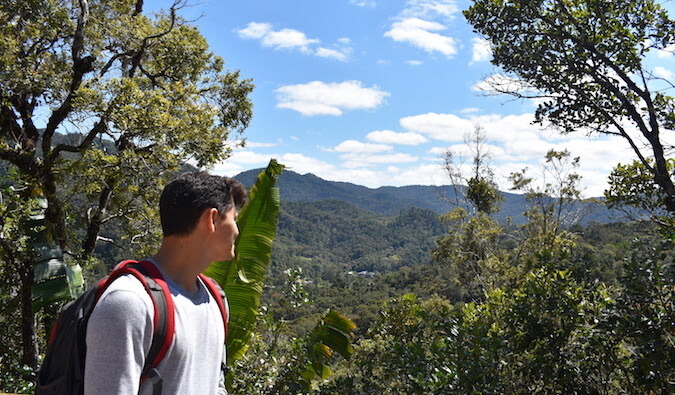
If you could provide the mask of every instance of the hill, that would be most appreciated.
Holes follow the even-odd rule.
[[[278,184],[283,202],[312,202],[332,199],[347,202],[362,210],[388,216],[396,215],[412,207],[430,210],[438,214],[445,213],[454,207],[450,202],[456,199],[455,188],[451,186],[431,186],[415,185],[399,187],[386,186],[374,189],[350,183],[329,181],[320,178],[310,173],[305,175],[286,170],[279,176]],[[597,200],[577,202],[575,209],[584,214],[580,223],[583,225],[594,222],[601,223],[620,222],[624,219],[621,211],[608,209],[601,201]],[[494,217],[502,222],[509,218],[516,224],[524,224],[525,218],[521,215],[526,209],[527,203],[523,195],[503,192],[504,198],[500,211]],[[262,169],[254,169],[239,174],[234,177],[247,186],[251,186]],[[461,191],[464,187],[460,186],[456,188]]]

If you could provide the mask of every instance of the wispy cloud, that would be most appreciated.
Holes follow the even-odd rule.
[[[395,163],[409,163],[418,161],[418,157],[405,153],[379,154],[366,154],[350,153],[339,156],[345,161],[342,166],[349,168],[367,167]]]
[[[412,132],[407,132],[399,133],[389,130],[383,130],[381,131],[374,131],[369,133],[366,137],[367,140],[378,143],[406,145],[416,145],[424,143],[428,141],[423,135]]]
[[[246,144],[246,148],[257,148],[274,147],[279,145],[279,143],[266,143],[258,142],[246,141],[245,146]]]
[[[447,30],[446,23],[452,19],[459,10],[454,0],[411,0],[406,3],[406,7],[402,10],[385,35],[395,41],[407,43],[431,53],[438,52],[449,58],[453,57],[457,52],[457,40],[440,32]]]
[[[239,37],[246,39],[256,39],[260,40],[261,44],[266,47],[271,47],[278,50],[285,49],[297,49],[304,52],[309,52],[312,44],[319,43],[321,40],[309,38],[303,32],[293,29],[289,29],[273,30],[272,25],[267,23],[261,23],[251,22],[245,28],[238,31]]]
[[[664,68],[666,67],[656,66],[658,67],[654,67],[653,71],[654,75],[665,79],[670,80],[674,79],[675,75],[675,73],[674,73],[668,69]]]
[[[423,62],[418,60],[410,60],[406,61],[406,63],[412,66],[419,66],[423,64]]]
[[[480,108],[470,107],[469,108],[465,108],[459,111],[460,113],[464,114],[475,113],[481,111]]]
[[[371,109],[375,108],[382,104],[389,93],[381,90],[377,86],[363,87],[361,81],[348,81],[337,83],[327,83],[320,81],[315,81],[303,84],[284,86],[276,90],[278,103],[277,107],[290,109],[307,116],[322,115],[330,115],[339,116],[346,110]]]
[[[350,46],[351,40],[347,38],[341,38],[331,48],[323,46],[318,47],[321,40],[314,38],[310,38],[303,32],[298,30],[286,28],[278,30],[274,30],[271,24],[267,23],[250,22],[246,27],[237,31],[240,38],[247,39],[258,39],[263,47],[270,47],[276,50],[297,50],[306,54],[311,54],[320,57],[334,59],[345,62],[349,59],[352,49]]]
[[[657,50],[656,55],[660,58],[667,58],[674,57],[675,55],[675,44],[671,44],[663,49],[664,50]]]
[[[489,42],[488,40],[480,38],[472,38],[472,57],[471,64],[479,62],[489,61],[492,54]]]
[[[349,0],[349,3],[355,5],[359,7],[374,7],[376,6],[376,2],[373,0]]]
[[[408,18],[396,22],[392,25],[390,30],[385,33],[385,36],[390,38],[398,42],[405,42],[429,52],[439,52],[449,58],[453,57],[457,52],[457,43],[454,38],[437,33],[437,31],[447,30],[446,26],[436,22],[415,18]]]
[[[345,49],[334,49],[319,47],[316,51],[316,56],[335,59],[340,61],[345,62],[349,59],[349,56],[351,52],[351,48]]]
[[[405,117],[400,120],[401,126],[410,131],[423,134],[435,140],[457,142],[462,141],[464,134],[472,129],[473,123],[471,120],[465,119],[452,114],[427,113],[427,114]]]
[[[409,0],[406,4],[405,9],[401,12],[401,16],[406,17],[413,17],[429,19],[440,18],[449,20],[454,18],[455,14],[459,13],[459,8],[457,5],[455,0]]]
[[[393,150],[393,147],[391,145],[381,144],[365,143],[354,140],[346,140],[341,143],[330,151],[345,153],[373,153]]]

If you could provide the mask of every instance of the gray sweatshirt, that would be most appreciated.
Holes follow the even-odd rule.
[[[139,389],[141,371],[151,344],[154,310],[151,299],[140,282],[132,276],[126,275],[114,281],[100,298],[90,317],[86,338],[87,350],[85,368],[85,394],[152,394],[152,385],[147,379]],[[167,278],[175,306],[175,335],[172,345],[157,369],[163,380],[163,394],[225,394],[221,365],[224,358],[224,331],[222,317],[216,302],[200,279],[197,293],[192,294]]]

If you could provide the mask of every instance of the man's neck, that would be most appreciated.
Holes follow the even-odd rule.
[[[154,260],[166,275],[177,284],[189,292],[193,293],[197,291],[197,277],[206,266],[201,264],[201,257],[198,251],[194,251],[193,245],[190,241],[183,237],[172,236],[163,238],[161,247],[153,257]]]

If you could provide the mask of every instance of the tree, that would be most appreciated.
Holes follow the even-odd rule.
[[[519,98],[543,98],[535,113],[535,123],[549,122],[563,133],[578,131],[620,136],[626,140],[664,194],[663,204],[670,213],[675,212],[675,184],[666,162],[671,147],[665,143],[664,135],[675,131],[675,99],[667,94],[667,90],[675,87],[672,82],[657,76],[645,66],[645,57],[652,50],[671,51],[675,40],[675,23],[661,6],[652,0],[475,0],[473,5],[463,13],[475,31],[490,40],[493,56],[492,63],[506,71],[506,78],[491,78],[488,82],[497,93],[509,94]]]
[[[448,233],[437,241],[437,247],[432,250],[432,259],[438,263],[451,265],[456,271],[456,280],[462,284],[463,298],[469,300],[482,299],[486,291],[499,285],[503,277],[505,253],[498,244],[505,231],[490,215],[498,211],[503,197],[496,187],[493,168],[489,165],[490,153],[484,129],[480,125],[476,125],[471,133],[467,134],[464,139],[471,157],[471,168],[468,176],[464,176],[460,164],[454,162],[454,154],[449,149],[443,156],[443,166],[452,184],[466,183],[464,206],[469,206],[471,215],[459,205],[460,190],[456,187],[457,207],[439,218],[448,226]]]
[[[529,207],[523,214],[529,221],[522,228],[525,234],[521,248],[528,248],[532,251],[537,251],[543,248],[551,251],[555,250],[570,241],[570,235],[564,235],[565,229],[578,223],[584,215],[583,209],[578,204],[581,198],[580,182],[582,177],[575,171],[579,166],[580,157],[572,157],[568,150],[558,151],[551,149],[546,154],[540,178],[536,179],[527,176],[528,169],[512,173],[508,179],[514,184],[511,189],[524,192]]]
[[[47,236],[57,243],[70,263],[86,262],[101,240],[109,240],[100,234],[113,222],[128,240],[110,240],[119,244],[139,246],[156,240],[157,223],[153,204],[165,181],[189,159],[202,168],[229,157],[233,143],[228,142],[232,133],[241,134],[250,121],[252,106],[248,96],[252,89],[250,80],[240,80],[239,73],[226,71],[223,60],[209,51],[208,44],[195,27],[177,14],[187,1],[175,0],[168,10],[152,16],[143,14],[143,0],[61,0],[30,2],[2,0],[0,6],[0,160],[18,173],[33,194],[30,198],[43,197],[46,201],[45,221]]]
[[[461,163],[456,163],[457,153],[448,149],[442,156],[442,165],[451,184],[455,189],[455,206],[463,204],[471,207],[473,212],[489,215],[498,211],[503,197],[499,191],[494,180],[494,170],[489,163],[491,158],[490,149],[485,131],[481,125],[475,125],[474,130],[464,136],[464,142],[469,149],[469,153],[459,153],[459,157],[466,154],[471,155],[471,168],[468,176],[464,174]],[[466,184],[466,188],[462,199],[460,199],[461,191],[457,186],[461,184]],[[466,202],[460,201],[465,198]]]

